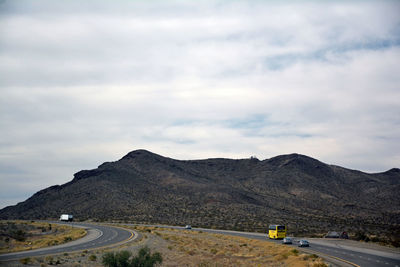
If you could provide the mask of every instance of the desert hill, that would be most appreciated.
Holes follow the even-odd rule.
[[[0,219],[37,219],[58,218],[61,213],[71,213],[78,220],[115,220],[179,225],[190,224],[197,226],[242,230],[264,231],[266,226],[271,223],[286,223],[291,231],[298,234],[331,230],[340,230],[355,231],[359,229],[372,233],[385,231],[389,234],[399,230],[400,218],[400,169],[392,169],[386,172],[370,174],[326,164],[307,156],[296,154],[283,155],[260,161],[256,158],[236,159],[177,160],[161,156],[145,150],[137,150],[129,153],[118,161],[102,163],[97,169],[81,171],[75,174],[73,180],[63,185],[57,185],[41,190],[25,201],[0,210]]]

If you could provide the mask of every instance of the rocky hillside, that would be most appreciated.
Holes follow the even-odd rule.
[[[76,219],[111,220],[119,220],[180,225],[189,224],[200,226],[230,229],[263,231],[269,223],[286,223],[292,232],[299,233],[332,230],[344,230],[351,231],[359,229],[373,232],[398,231],[400,222],[400,169],[394,169],[381,173],[369,174],[336,166],[328,165],[310,157],[297,154],[283,155],[261,161],[255,158],[235,160],[231,159],[179,160],[168,158],[143,150],[138,150],[129,153],[118,161],[104,163],[94,170],[84,170],[75,174],[73,180],[65,184],[53,186],[38,192],[24,202],[0,210],[0,219],[35,219],[58,218],[61,213],[72,213]]]

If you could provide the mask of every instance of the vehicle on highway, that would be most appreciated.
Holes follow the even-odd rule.
[[[73,221],[73,215],[67,214],[63,214],[61,215],[59,220],[62,221]]]
[[[309,247],[309,242],[306,240],[300,240],[299,243],[299,245],[297,246],[302,247]]]
[[[284,225],[269,225],[268,237],[271,239],[282,239],[286,237],[286,226]]]
[[[285,237],[282,242],[284,244],[292,244],[293,240],[291,237]]]
[[[185,229],[189,229],[188,230],[192,229],[191,225],[187,225],[186,224]]]

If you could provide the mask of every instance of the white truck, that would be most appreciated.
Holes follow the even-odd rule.
[[[59,220],[62,221],[73,221],[73,215],[65,214],[63,214],[61,215]]]

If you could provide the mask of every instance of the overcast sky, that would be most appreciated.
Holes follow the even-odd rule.
[[[23,201],[37,191],[52,185],[68,182],[78,170],[95,168],[103,162],[117,160],[133,149],[146,149],[158,154],[178,159],[197,159],[218,157],[245,158],[252,156],[264,159],[282,154],[301,153],[328,163],[369,172],[381,172],[400,165],[400,1],[100,1],[35,1],[0,0],[0,208]]]

